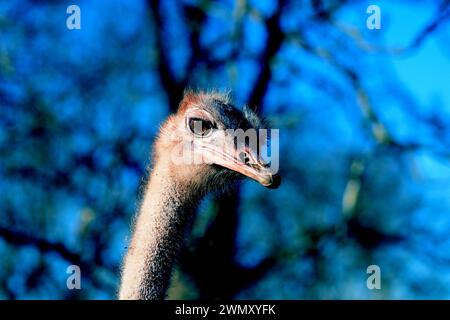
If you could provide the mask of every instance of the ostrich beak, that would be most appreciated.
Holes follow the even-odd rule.
[[[202,144],[201,146],[204,158],[209,162],[232,170],[250,178],[258,182],[262,185],[268,188],[274,189],[278,188],[281,183],[281,179],[279,175],[273,172],[268,165],[259,160],[256,152],[247,147],[235,148],[234,142],[226,145],[218,147],[210,144]]]

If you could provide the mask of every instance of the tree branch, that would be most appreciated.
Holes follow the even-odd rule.
[[[35,247],[42,252],[53,252],[58,253],[61,257],[70,262],[77,265],[86,267],[86,265],[81,259],[80,255],[70,250],[64,245],[60,243],[52,242],[46,239],[33,236],[27,234],[20,231],[15,230],[11,230],[8,228],[0,226],[0,235],[3,239],[11,244],[21,246],[26,245],[30,245]]]
[[[281,30],[280,21],[282,11],[285,5],[285,1],[280,1],[278,9],[270,18],[266,19],[264,23],[268,32],[267,42],[264,50],[260,58],[259,57],[260,70],[257,76],[257,80],[249,97],[248,102],[249,107],[255,109],[261,106],[271,78],[272,77],[271,64],[273,59],[279,50],[285,38],[283,31]]]

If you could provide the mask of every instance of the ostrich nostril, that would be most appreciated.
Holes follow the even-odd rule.
[[[245,152],[241,152],[239,155],[240,160],[247,165],[249,164],[250,159],[247,153]]]

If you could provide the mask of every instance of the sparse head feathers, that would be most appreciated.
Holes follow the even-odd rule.
[[[195,92],[190,89],[184,91],[184,96],[181,102],[179,107],[178,112],[183,111],[187,108],[194,106],[199,106],[203,105],[208,104],[212,101],[217,101],[227,106],[230,102],[230,96],[229,92],[222,92],[211,90],[213,91],[203,91]]]
[[[197,109],[206,111],[211,116],[213,121],[222,129],[258,129],[265,128],[267,125],[265,120],[257,115],[252,109],[245,105],[241,111],[232,104],[229,92],[209,91],[200,91],[196,92],[190,90],[185,90],[183,98],[180,103],[177,112],[173,114],[161,125],[158,138],[163,145],[169,141],[181,141],[185,132],[180,128],[183,126],[184,116],[188,110]]]
[[[186,90],[178,109],[177,114],[184,114],[189,108],[203,108],[210,112],[216,120],[224,124],[227,129],[235,129],[240,128],[245,130],[250,128],[257,129],[265,127],[265,121],[256,114],[252,109],[247,106],[244,106],[242,111],[236,108],[231,101],[230,92],[222,92],[214,90],[210,91],[203,91],[195,92],[191,90]]]

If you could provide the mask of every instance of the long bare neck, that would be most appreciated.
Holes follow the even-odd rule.
[[[171,178],[169,170],[156,165],[150,178],[135,226],[134,234],[123,266],[121,286],[119,294],[119,299],[164,299],[169,283],[175,259],[180,249],[185,234],[185,230],[189,220],[192,215],[197,204],[200,199],[200,195],[196,195],[189,192],[190,188]]]

